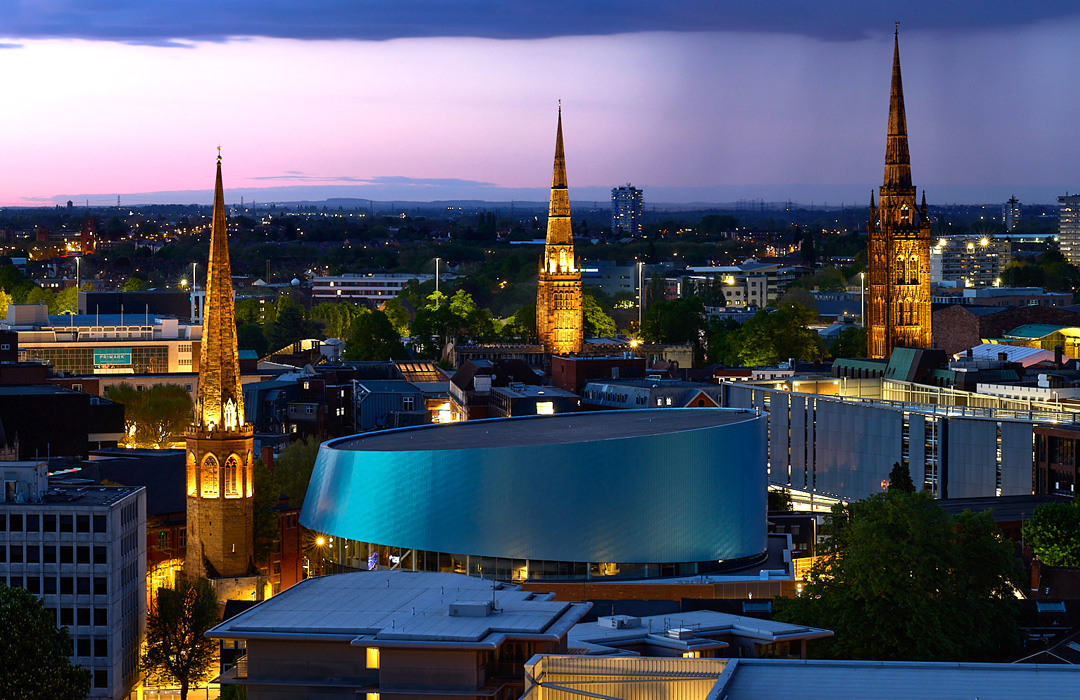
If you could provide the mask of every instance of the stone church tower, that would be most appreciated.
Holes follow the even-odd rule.
[[[868,356],[875,358],[888,358],[895,347],[931,348],[930,228],[924,191],[921,206],[916,199],[916,189],[912,183],[897,33],[894,39],[894,54],[884,178],[879,203],[875,206],[872,195],[869,213],[868,242],[869,292],[867,315]]]
[[[547,353],[566,354],[581,352],[583,343],[582,288],[580,271],[575,262],[564,154],[560,105],[559,112],[554,167],[545,247],[539,270],[536,313],[538,341]]]
[[[221,158],[218,154],[201,349],[198,390],[192,425],[186,431],[187,453],[187,540],[185,573],[212,578],[246,576],[254,572],[253,553],[253,427],[245,423],[239,364],[221,168]]]

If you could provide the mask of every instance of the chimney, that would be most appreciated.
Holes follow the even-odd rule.
[[[999,352],[998,355],[998,360],[1001,362],[1006,362],[1007,360],[1007,353],[1005,352]]]
[[[1059,367],[1063,367],[1063,347],[1060,345],[1056,345],[1054,353],[1054,358],[1055,366]]]
[[[973,348],[969,348],[966,354],[968,359],[973,359]]]
[[[1041,563],[1037,556],[1032,559],[1031,566],[1031,591],[1037,591],[1040,589],[1041,579]]]
[[[274,470],[274,455],[272,447],[268,445],[262,445],[260,452],[261,459],[268,471],[273,472]]]

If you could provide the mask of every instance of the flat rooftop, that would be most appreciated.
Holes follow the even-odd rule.
[[[470,449],[475,447],[549,445],[631,438],[699,430],[756,419],[756,412],[743,409],[696,408],[688,409],[665,408],[608,411],[492,419],[391,430],[346,438],[328,444],[330,448],[345,450],[390,452]]]
[[[522,591],[519,587],[457,574],[425,572],[372,571],[333,575],[309,579],[213,628],[207,635],[213,638],[236,639],[285,635],[306,637],[310,639],[352,637],[357,646],[376,645],[385,646],[387,642],[454,644],[485,643],[493,635],[521,636],[565,632],[592,607],[586,603],[566,603],[553,600],[553,595]],[[473,608],[494,602],[494,612],[476,616],[450,614],[451,604],[470,604]]]

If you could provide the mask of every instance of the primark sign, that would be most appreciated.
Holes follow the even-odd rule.
[[[105,349],[94,349],[93,362],[95,366],[102,367],[130,366],[132,362],[132,352],[130,348],[109,348]]]

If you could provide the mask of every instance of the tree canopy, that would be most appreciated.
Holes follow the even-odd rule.
[[[106,388],[105,397],[125,406],[125,443],[158,448],[165,448],[181,438],[187,425],[191,423],[192,401],[189,393],[183,386],[172,384],[156,384],[139,391],[131,383],[124,382]]]
[[[951,518],[929,494],[889,491],[846,506],[836,505],[824,527],[824,555],[819,557],[800,597],[775,600],[777,620],[832,629],[836,636],[816,643],[813,651],[828,658],[851,659],[946,661],[1003,661],[1017,650],[1022,639],[1019,628],[1019,602],[1014,595],[1024,575],[1011,543],[1003,537],[989,514],[966,512]]]
[[[361,312],[353,321],[346,339],[345,356],[347,360],[401,360],[408,356],[401,342],[401,338],[388,317],[381,310]]]
[[[897,461],[890,472],[888,490],[891,491],[899,491],[907,493],[915,493],[916,489],[908,468],[903,466]]]
[[[732,320],[714,321],[707,327],[708,351],[708,361],[731,365],[756,366],[772,365],[790,359],[809,361],[820,359],[824,352],[824,345],[820,337],[809,325],[816,315],[798,303],[787,303],[776,309],[764,309],[740,326]]]
[[[174,589],[160,588],[157,593],[156,604],[147,617],[146,638],[142,661],[142,668],[152,677],[179,684],[181,700],[186,700],[189,689],[210,678],[215,666],[216,641],[207,638],[203,635],[219,621],[219,610],[214,592],[209,581],[203,578],[194,579],[182,576],[178,578]]]
[[[275,458],[273,471],[274,481],[277,485],[279,493],[287,497],[291,507],[302,507],[320,445],[319,440],[310,436],[304,439],[296,441],[290,444]]]
[[[35,700],[39,698],[48,698],[60,700],[83,700],[91,690],[91,672],[72,664],[68,657],[71,652],[71,640],[66,628],[57,629],[55,613],[46,609],[41,599],[22,589],[0,584],[0,629],[4,630],[0,638],[0,657],[3,661],[3,668],[0,672],[0,697],[10,700]]]
[[[1041,561],[1051,566],[1080,567],[1080,502],[1074,499],[1070,502],[1053,502],[1040,505],[1034,511],[1031,519],[1024,522],[1023,529],[1024,542],[1031,547]]]

